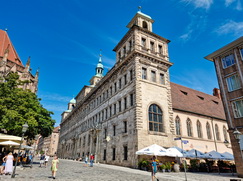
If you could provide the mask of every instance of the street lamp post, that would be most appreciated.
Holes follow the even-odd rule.
[[[99,122],[96,126],[95,131],[96,129],[96,143],[95,158],[95,164],[97,161],[98,154],[99,140],[99,132],[101,129],[101,123]],[[98,160],[99,162],[99,159]]]
[[[33,161],[35,156],[35,151],[37,146],[37,142],[39,137],[39,135],[36,135],[35,138],[35,144],[33,154],[31,161],[30,169],[31,168],[32,168]]]
[[[241,137],[240,139],[241,132],[238,131],[236,127],[235,130],[233,133],[233,134],[239,145],[241,157],[243,162],[243,157],[241,147],[240,149],[240,145]]]
[[[11,178],[14,178],[15,177],[15,173],[18,160],[19,155],[20,153],[20,149],[23,141],[24,135],[28,128],[29,127],[27,123],[26,122],[23,126],[22,124],[22,136],[18,151],[18,154],[16,159],[14,168],[13,172],[11,176]]]

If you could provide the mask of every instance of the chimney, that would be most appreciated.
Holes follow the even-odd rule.
[[[220,89],[216,88],[214,88],[213,91],[213,95],[219,98],[220,100],[221,98]]]

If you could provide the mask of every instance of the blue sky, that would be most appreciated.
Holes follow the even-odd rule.
[[[169,49],[170,61],[174,63],[170,70],[170,77],[171,81],[206,93],[211,94],[214,87],[218,87],[216,76],[213,63],[202,58],[243,35],[243,0],[165,0],[122,0],[118,1],[110,0],[91,0],[87,1],[83,0],[26,0],[22,1],[16,0],[9,0],[2,2],[0,25],[0,29],[8,28],[8,33],[23,63],[26,64],[28,56],[31,56],[31,65],[33,73],[40,67],[40,73],[38,95],[42,100],[42,103],[45,108],[56,113],[53,117],[57,122],[56,127],[60,122],[62,112],[67,109],[67,104],[80,90],[85,85],[89,85],[90,78],[94,75],[100,49],[102,49],[102,58],[106,71],[114,65],[115,61],[115,54],[112,50],[128,30],[126,26],[136,13],[138,9],[137,6],[142,6],[142,12],[152,17],[155,21],[153,25],[153,32],[161,36],[170,40]]]

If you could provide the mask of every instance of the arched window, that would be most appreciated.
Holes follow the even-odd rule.
[[[210,124],[207,122],[206,126],[207,136],[208,139],[212,139],[211,131]]]
[[[197,128],[198,138],[202,138],[202,127],[200,121],[198,119],[197,124]]]
[[[217,124],[215,124],[215,128],[216,138],[219,142],[220,139],[220,134],[219,129]]]
[[[142,24],[143,28],[148,29],[148,27],[147,22],[143,21],[143,26]]]
[[[224,140],[227,141],[228,141],[227,130],[225,126],[223,126],[223,130]]]
[[[181,135],[181,131],[180,118],[177,116],[175,120],[176,131],[176,135]]]
[[[150,104],[149,111],[149,130],[152,131],[160,132],[164,132],[163,123],[163,114],[161,109],[156,104],[152,104],[151,106]]]
[[[191,121],[188,117],[187,122],[187,132],[188,136],[192,137],[192,126]]]

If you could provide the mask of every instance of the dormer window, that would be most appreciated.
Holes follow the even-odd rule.
[[[147,22],[143,21],[143,25],[142,23],[143,28],[148,29],[148,25]]]
[[[200,96],[196,96],[202,100],[204,100],[204,98]]]
[[[187,95],[188,93],[184,91],[180,90],[184,95]]]

